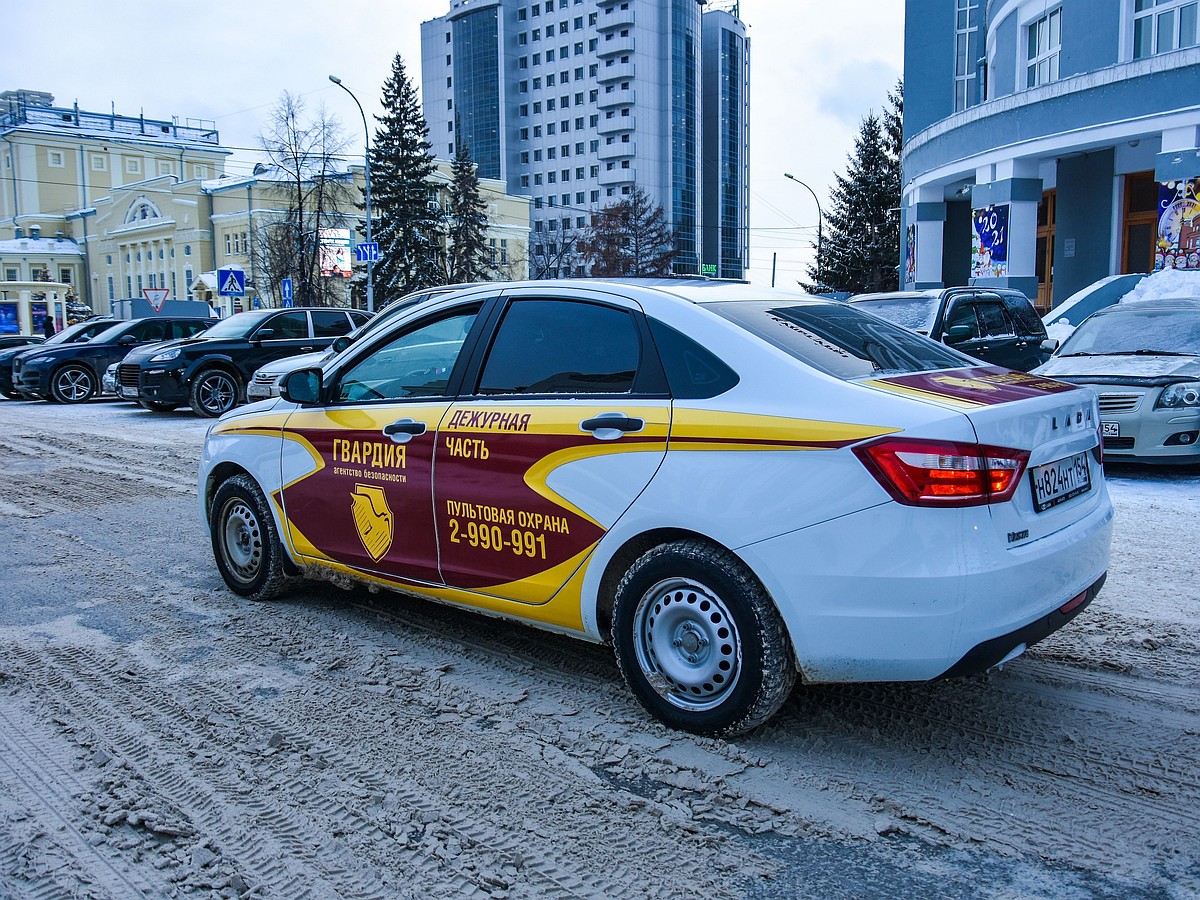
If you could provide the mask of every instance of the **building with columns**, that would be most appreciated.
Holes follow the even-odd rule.
[[[1200,253],[1190,247],[1200,226],[1200,55],[1196,0],[906,0],[901,284],[909,289],[972,284],[1018,288],[1046,310],[1093,282],[1110,275],[1153,271],[1165,267],[1200,269]]]

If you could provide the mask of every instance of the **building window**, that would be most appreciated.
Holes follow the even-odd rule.
[[[141,170],[141,164],[139,159],[127,159],[125,169],[127,174],[140,174]]]
[[[1197,24],[1199,3],[1194,0],[1135,0],[1133,26],[1133,55],[1136,59],[1197,45]]]
[[[111,302],[115,300],[115,283],[113,275],[107,275],[107,284],[108,298]]]
[[[97,154],[93,154],[91,157],[91,167],[93,171],[106,171],[107,167],[107,160],[105,156]]]
[[[208,177],[208,170],[207,166],[201,165],[193,165],[193,178],[199,180],[204,179]]]
[[[9,267],[5,269],[5,281],[19,281],[19,269],[14,267]]]
[[[60,168],[65,166],[65,159],[63,151],[57,150],[47,150],[47,161],[49,166],[52,167]]]
[[[1031,88],[1059,80],[1059,54],[1061,43],[1061,25],[1062,9],[1058,8],[1028,25],[1027,38],[1027,74],[1026,87]]]
[[[60,283],[71,284],[72,282],[72,271],[70,268],[60,267],[60,277],[59,279]]]
[[[955,44],[955,112],[961,111],[979,102],[977,95],[976,64],[980,56],[979,35],[980,0],[956,0]]]

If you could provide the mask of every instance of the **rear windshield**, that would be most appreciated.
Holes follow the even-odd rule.
[[[896,324],[914,331],[928,334],[932,328],[941,302],[937,297],[903,297],[897,298],[853,302],[858,308],[882,317]]]
[[[1200,309],[1190,310],[1136,309],[1132,304],[1130,309],[1096,315],[1084,321],[1063,344],[1057,356],[1151,354],[1157,351],[1166,354],[1200,355]]]
[[[827,303],[784,303],[751,301],[710,304],[708,308],[805,363],[827,374],[846,380],[977,365],[975,361],[911,331],[862,313],[850,305]]]

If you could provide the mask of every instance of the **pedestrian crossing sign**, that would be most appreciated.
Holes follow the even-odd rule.
[[[226,296],[241,297],[245,296],[245,274],[242,270],[231,268],[223,268],[218,270],[217,284],[219,296]]]

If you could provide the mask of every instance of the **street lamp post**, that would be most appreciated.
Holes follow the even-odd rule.
[[[825,288],[822,272],[823,251],[822,227],[823,215],[818,197],[811,187],[788,173],[784,173],[785,177],[804,187],[809,191],[813,198],[818,210],[818,225],[817,248],[818,257],[817,262],[817,279],[821,288]]]
[[[361,105],[354,93],[344,85],[341,79],[334,75],[328,75],[329,80],[347,92],[358,106],[363,123],[365,140],[365,201],[366,223],[366,240],[368,244],[372,243],[371,187],[369,138],[369,131],[365,114]],[[369,259],[365,262],[367,266],[367,310],[370,314],[375,312],[373,286],[373,261]]]

